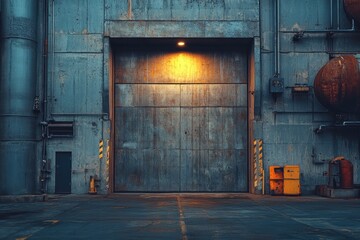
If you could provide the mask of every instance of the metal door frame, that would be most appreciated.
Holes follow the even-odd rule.
[[[247,137],[247,167],[248,187],[247,192],[254,193],[255,189],[253,183],[254,179],[253,172],[253,167],[254,157],[252,149],[254,136],[255,106],[255,95],[256,85],[259,84],[260,78],[257,73],[260,71],[260,67],[257,63],[260,59],[260,38],[255,36],[254,38],[248,39],[238,38],[238,40],[245,40],[247,44],[248,72],[248,84],[247,82],[248,91],[247,102],[248,100],[247,111],[247,130],[248,128]],[[108,87],[109,91],[109,117],[111,129],[110,130],[110,143],[109,170],[108,193],[114,193],[115,185],[115,162],[114,158],[115,154],[114,144],[115,120],[114,122],[115,111],[114,107],[115,95],[114,86],[115,82],[114,75],[114,56],[112,46],[112,38],[107,37],[104,46],[105,47],[104,52],[108,52],[108,68],[103,70],[108,72],[108,79],[109,83]],[[124,42],[132,40],[128,38],[116,38],[116,39]],[[155,41],[162,38],[145,38]],[[201,40],[205,41],[213,38],[201,38]],[[188,38],[181,38],[182,40],[186,40]],[[224,40],[230,38],[222,38]],[[136,38],[139,39],[144,39],[142,38]]]

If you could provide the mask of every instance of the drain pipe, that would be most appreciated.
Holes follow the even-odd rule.
[[[330,0],[330,29],[333,29],[333,0]]]
[[[47,95],[48,89],[47,91],[48,75],[48,15],[48,6],[49,8],[48,0],[43,0],[43,56],[43,60],[42,58],[43,64],[42,70],[43,78],[42,91],[43,95],[42,108],[42,120],[41,124],[42,132],[42,145],[41,164],[40,181],[41,193],[47,193],[47,183],[49,171],[48,167],[47,156]]]
[[[281,70],[280,61],[280,0],[276,0],[275,3],[275,27],[274,25],[275,31],[275,48],[274,46],[275,52],[275,77],[279,77],[280,75],[280,68]]]
[[[337,0],[337,30],[341,29],[340,28],[340,0]]]
[[[0,52],[2,58],[0,68],[0,159],[0,195],[16,195],[31,194],[35,193],[36,173],[36,149],[37,145],[36,136],[36,122],[37,116],[33,109],[36,95],[37,69],[37,22],[38,0],[3,0],[1,3],[1,18],[0,27],[1,31]]]

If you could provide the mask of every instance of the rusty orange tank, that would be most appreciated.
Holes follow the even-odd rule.
[[[331,111],[340,113],[343,112],[360,112],[360,82],[359,61],[352,55],[347,55],[334,58],[321,68],[317,74],[314,81],[314,91],[316,96],[320,103],[326,107]]]
[[[340,187],[343,188],[348,189],[352,189],[353,187],[353,167],[352,163],[348,160],[344,159],[343,158],[341,162],[340,160],[340,180],[341,178]]]

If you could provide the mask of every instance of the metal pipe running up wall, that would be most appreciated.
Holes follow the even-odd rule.
[[[1,72],[0,85],[0,195],[31,194],[35,192],[35,163],[36,143],[35,139],[36,133],[36,116],[33,110],[33,103],[36,92],[37,64],[37,20],[38,0],[3,0],[1,6],[2,10],[1,19],[1,41],[0,45],[1,61],[0,74]]]

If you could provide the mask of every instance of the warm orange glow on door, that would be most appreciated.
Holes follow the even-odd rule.
[[[166,79],[166,82],[183,83],[201,82],[205,79],[204,76],[204,71],[209,71],[209,69],[206,69],[206,62],[210,61],[206,57],[206,56],[198,54],[183,52],[179,52],[177,53],[170,53],[156,58],[152,58],[149,65],[151,66],[150,73],[150,78],[155,78]]]
[[[166,57],[170,58],[167,60],[171,63],[166,70],[170,75],[174,77],[174,79],[191,79],[199,75],[199,74],[201,70],[201,64],[199,59],[200,58],[193,55],[194,54],[183,53],[179,53],[177,54],[173,54]]]

